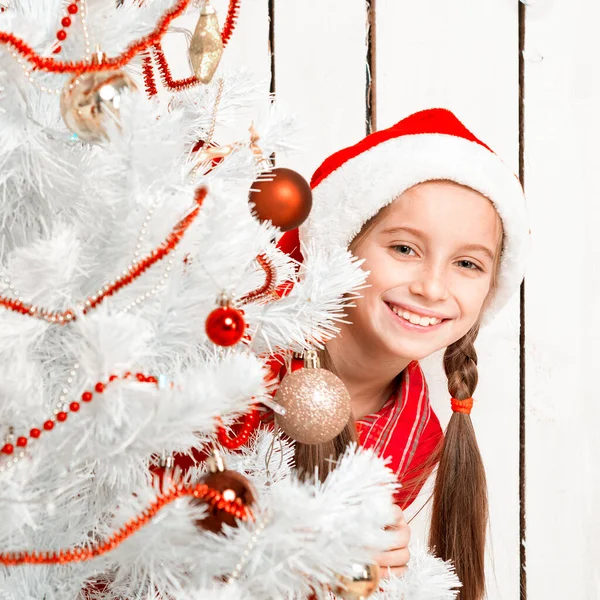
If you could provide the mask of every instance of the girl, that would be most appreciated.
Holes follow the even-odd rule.
[[[313,210],[300,230],[286,233],[279,246],[300,261],[299,241],[348,248],[365,262],[369,286],[349,311],[350,324],[342,324],[339,336],[327,342],[321,365],[334,371],[349,388],[354,419],[336,439],[324,446],[296,446],[297,467],[304,471],[325,473],[350,441],[356,439],[388,459],[403,486],[396,500],[402,509],[412,503],[434,466],[438,464],[433,500],[430,546],[442,559],[452,559],[463,584],[460,600],[480,600],[484,593],[484,551],[488,509],[485,475],[469,414],[477,381],[477,356],[473,345],[482,322],[489,321],[521,285],[529,237],[522,187],[506,165],[448,110],[434,109],[413,114],[390,128],[367,136],[364,140],[327,158],[312,177]],[[453,415],[444,436],[429,403],[426,381],[417,361],[443,348]],[[379,564],[401,573],[408,559],[408,526],[399,515],[397,548],[379,557]]]

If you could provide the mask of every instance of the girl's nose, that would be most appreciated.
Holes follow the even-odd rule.
[[[435,268],[425,268],[421,270],[409,286],[409,290],[414,294],[423,298],[431,302],[441,301],[446,300],[449,296],[448,288],[444,279],[443,269]]]

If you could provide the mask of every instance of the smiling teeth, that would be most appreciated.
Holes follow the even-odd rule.
[[[427,317],[418,315],[405,310],[401,311],[396,307],[392,305],[389,305],[392,311],[401,317],[413,324],[419,325],[425,327],[438,324],[443,320],[433,317]]]

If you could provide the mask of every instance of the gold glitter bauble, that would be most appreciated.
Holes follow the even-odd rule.
[[[334,591],[337,596],[345,600],[363,600],[367,598],[378,589],[380,580],[380,567],[376,564],[359,564],[357,563],[352,565],[352,577],[338,576],[338,580],[341,584]]]
[[[137,89],[136,85],[128,75],[121,71],[103,71],[86,73],[78,76],[66,84],[62,92],[60,103],[61,114],[67,127],[83,141],[93,143],[101,143],[108,140],[106,124],[109,120],[120,126],[120,108],[123,95]]]
[[[343,382],[330,371],[319,368],[315,360],[316,353],[310,353],[305,360],[305,368],[296,371],[285,376],[278,389],[274,400],[286,409],[286,415],[275,414],[276,424],[292,439],[305,444],[322,444],[335,438],[344,428],[349,420],[351,413],[350,395]]]
[[[223,44],[217,16],[215,9],[207,1],[201,13],[189,46],[189,56],[196,78],[202,83],[206,84],[210,82],[219,64],[223,51]]]

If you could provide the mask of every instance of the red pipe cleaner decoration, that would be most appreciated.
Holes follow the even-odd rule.
[[[221,34],[223,45],[226,46],[234,31],[239,13],[240,5],[242,0],[230,0],[228,7],[228,10],[225,22]]]
[[[200,83],[194,75],[177,80],[173,79],[170,69],[159,40],[153,46],[152,50],[156,60],[161,80],[165,88],[171,91],[180,91],[197,85]],[[236,26],[241,0],[230,0],[224,26],[221,33],[223,44],[225,47],[230,39]],[[146,90],[150,98],[156,94],[156,87],[154,83],[154,78],[152,75],[152,84],[149,85],[149,77],[146,76],[146,69],[153,69],[149,58],[147,67],[145,57],[144,62],[144,77],[146,84]]]
[[[103,286],[97,294],[86,300],[81,313],[86,314],[99,305],[109,296],[111,296],[134,281],[153,265],[161,260],[176,248],[187,230],[198,215],[203,201],[207,194],[207,189],[202,187],[196,190],[195,201],[197,205],[192,212],[180,221],[162,244],[148,255],[136,263],[126,274],[116,277],[113,283]],[[51,311],[10,297],[0,296],[0,305],[11,311],[45,320],[53,324],[63,324],[77,319],[75,309],[68,309],[64,311]]]
[[[150,53],[146,53],[143,58],[142,69],[145,87],[146,92],[149,98],[157,94],[157,89],[153,71],[152,60]]]
[[[161,47],[160,41],[153,46],[153,54],[158,64],[158,68],[163,85],[170,91],[180,91],[194,86],[200,83],[194,74],[184,79],[175,80],[173,79],[167,62]]]
[[[251,509],[240,502],[239,498],[234,501],[228,501],[218,492],[204,484],[198,484],[191,486],[179,485],[164,494],[159,495],[140,515],[130,520],[122,527],[103,542],[95,543],[87,547],[77,547],[65,550],[40,552],[32,551],[0,552],[0,564],[7,566],[27,564],[62,564],[86,561],[107,553],[114,549],[124,541],[147,524],[163,507],[181,497],[190,496],[201,499],[214,506],[245,521],[253,517]]]
[[[266,276],[265,283],[259,288],[245,295],[239,300],[239,304],[243,305],[271,294],[274,289],[275,279],[275,270],[272,264],[264,254],[260,254],[256,259],[265,272]]]

